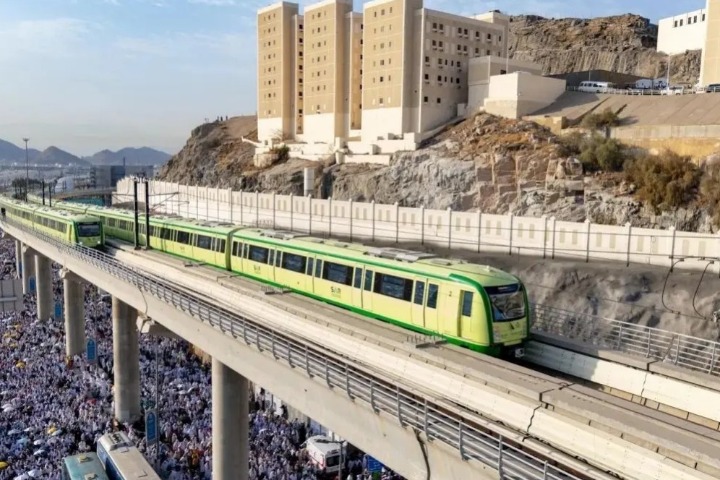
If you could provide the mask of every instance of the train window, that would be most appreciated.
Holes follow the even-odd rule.
[[[249,249],[249,259],[256,262],[260,263],[267,264],[270,250],[266,248],[257,246],[251,245]]]
[[[233,242],[232,245],[232,256],[238,257],[242,256],[240,254],[242,251],[242,243],[238,242]]]
[[[323,275],[323,279],[336,283],[350,286],[352,283],[352,267],[340,264],[329,262],[324,262]]]
[[[277,251],[276,253],[275,262],[275,266],[279,268],[280,266],[281,268],[281,258],[286,254],[280,251]]]
[[[428,291],[427,303],[426,304],[428,308],[435,309],[437,308],[438,292],[438,286],[433,284],[429,284]]]
[[[422,306],[423,304],[425,289],[425,282],[419,281],[418,280],[415,284],[415,288],[414,303]]]
[[[320,278],[322,278],[322,260],[318,260],[316,263],[315,268],[315,277]]]
[[[378,273],[377,272],[375,282],[375,292],[385,296],[402,300],[409,301],[411,300],[412,294],[413,281],[404,278],[386,274]]]
[[[365,275],[365,279],[364,290],[370,292],[372,292],[373,279],[373,272],[368,270],[367,270]]]
[[[314,268],[314,259],[312,258],[308,258],[307,261],[307,270],[306,268],[307,275],[308,275],[312,276]]]
[[[250,245],[248,244],[244,244],[244,251],[243,258],[249,258]]]
[[[178,230],[177,233],[177,241],[178,243],[182,243],[188,245],[190,244],[190,235],[189,233],[184,231]]]
[[[209,250],[213,249],[212,248],[212,237],[207,236],[203,235],[197,235],[196,238],[196,243],[195,241],[196,246],[202,249]]]
[[[362,288],[362,268],[355,268],[354,287],[358,289]]]
[[[472,316],[472,312],[473,292],[462,291],[463,296],[462,301],[462,316],[468,317]]]
[[[282,258],[282,268],[288,270],[299,273],[304,273],[306,268],[307,258],[303,256],[297,255],[284,252]]]
[[[274,266],[275,264],[275,254],[276,254],[275,250],[270,250],[269,253],[269,259],[267,263]],[[279,252],[278,253],[279,255]]]
[[[223,239],[215,239],[215,251],[219,253],[221,253],[225,251],[226,243],[227,242]]]

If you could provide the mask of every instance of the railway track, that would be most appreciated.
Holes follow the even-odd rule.
[[[517,365],[437,342],[433,339],[414,337],[404,330],[291,294],[266,295],[258,284],[198,265],[188,268],[187,263],[155,252],[130,253],[119,248],[116,255],[140,268],[148,268],[149,263],[140,260],[144,258],[166,266],[153,273],[167,275],[168,269],[177,269],[196,277],[189,287],[199,292],[203,283],[213,287],[208,293],[228,306],[238,305],[232,297],[239,294],[313,321],[317,326],[315,338],[308,330],[306,338],[320,346],[332,343],[328,332],[333,331],[369,346],[353,353],[353,359],[367,365],[377,364],[379,358],[386,358],[386,373],[432,394],[450,408],[462,410],[481,428],[495,435],[502,435],[517,448],[543,452],[544,457],[561,463],[581,478],[606,478],[607,472],[629,479],[661,478],[665,479],[682,478],[710,479],[720,477],[720,438],[708,429],[680,421],[675,417],[652,410],[572,382]],[[349,345],[337,340],[333,351],[351,350]],[[218,286],[225,291],[219,294]]]

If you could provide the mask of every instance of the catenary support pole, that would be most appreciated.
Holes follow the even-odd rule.
[[[51,261],[48,257],[36,252],[35,257],[36,296],[37,302],[37,311],[38,319],[43,320],[49,320],[53,314],[53,276],[51,266]]]
[[[150,231],[151,233],[150,224],[150,195],[149,191],[150,187],[150,181],[146,180],[144,183],[145,187],[145,228],[146,240],[145,245],[146,249],[151,249],[150,241],[151,243],[151,238]]]
[[[85,350],[86,345],[85,324],[84,297],[84,287],[82,281],[78,276],[66,269],[62,269],[61,276],[63,280],[64,304],[64,316],[66,339],[66,356],[70,358],[75,355],[82,354]]]
[[[248,455],[249,443],[248,416],[249,412],[248,381],[243,377],[213,357],[212,364],[212,435],[213,453],[212,476],[213,480],[247,480],[249,476],[249,464]]]
[[[22,260],[21,262],[22,266],[23,294],[28,294],[32,293],[30,287],[31,283],[35,281],[35,253],[28,245],[22,245]]]
[[[115,418],[121,422],[132,422],[140,418],[140,385],[138,333],[136,325],[137,311],[113,295],[112,302],[113,337],[114,375],[114,390]]]
[[[139,249],[139,217],[138,194],[138,180],[133,178],[133,199],[134,221],[134,245],[135,249]]]

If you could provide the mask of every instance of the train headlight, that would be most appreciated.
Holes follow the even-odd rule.
[[[494,341],[497,342],[502,342],[503,340],[503,336],[502,332],[498,331],[500,330],[496,328],[494,330],[493,328],[493,333]]]

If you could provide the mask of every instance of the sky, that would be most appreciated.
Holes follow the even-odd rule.
[[[0,0],[0,138],[21,145],[23,137],[29,137],[31,146],[41,150],[53,145],[79,155],[89,155],[103,149],[148,146],[175,154],[183,146],[193,128],[208,118],[255,113],[256,105],[256,10],[274,2],[264,0]],[[632,12],[648,17],[654,22],[661,18],[704,7],[705,0],[602,0],[582,1],[560,0],[425,0],[425,7],[461,14],[475,14],[495,9],[512,14],[536,14],[548,17],[591,17]],[[363,1],[355,0],[355,9],[360,12]],[[303,6],[315,1],[299,1]]]

